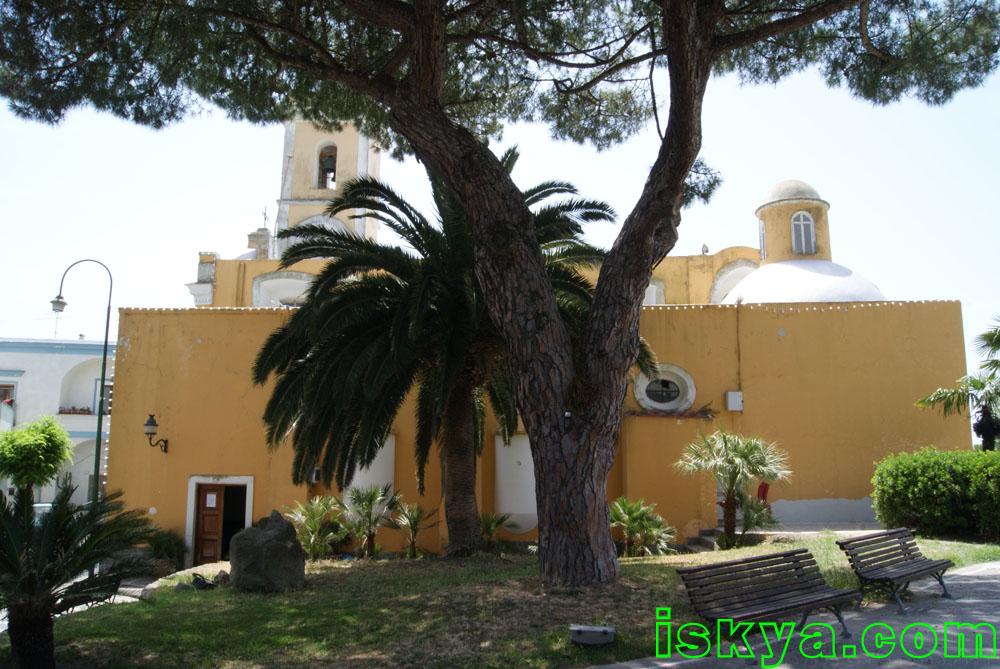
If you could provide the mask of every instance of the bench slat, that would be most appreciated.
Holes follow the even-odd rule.
[[[769,591],[747,592],[740,594],[721,596],[711,599],[701,601],[693,604],[706,608],[741,608],[749,606],[755,606],[769,602],[781,601],[795,597],[808,596],[815,596],[824,592],[828,586],[820,587],[813,587],[799,590],[793,589],[788,589],[780,591]]]
[[[676,573],[682,575],[703,572],[708,573],[714,571],[725,571],[729,568],[734,566],[740,569],[752,569],[756,563],[782,563],[787,556],[802,555],[809,553],[807,549],[801,548],[778,553],[762,555],[743,559],[676,569]]]
[[[760,569],[748,570],[734,570],[721,574],[681,574],[682,578],[688,587],[709,587],[723,584],[727,582],[751,578],[765,578],[773,574],[781,574],[791,572],[798,573],[803,572],[818,571],[814,560],[806,562],[779,564]]]
[[[777,617],[782,615],[820,608],[854,600],[861,596],[857,590],[837,590],[830,588],[828,593],[792,597],[780,600],[776,600],[765,605],[745,607],[726,607],[706,608],[698,611],[699,615],[709,620],[730,619],[736,621],[746,621],[771,617]]]
[[[940,560],[934,561],[926,560],[916,564],[911,565],[907,568],[882,569],[869,571],[865,571],[864,577],[870,580],[893,580],[914,579],[919,577],[928,575],[954,567],[954,563],[950,560]]]
[[[757,578],[749,577],[704,585],[685,583],[689,593],[694,599],[713,595],[717,592],[736,592],[747,589],[759,590],[763,589],[800,588],[812,586],[825,586],[818,569],[814,566],[809,573],[796,571],[771,574]]]
[[[882,566],[890,566],[894,564],[916,561],[926,559],[919,551],[911,552],[901,552],[897,550],[895,551],[884,551],[874,555],[857,556],[854,560],[849,560],[853,566],[862,569],[876,568]]]
[[[889,539],[901,536],[912,538],[912,534],[905,528],[895,528],[895,529],[883,531],[865,535],[836,540],[837,545],[846,550],[849,547],[859,547],[874,543],[884,542]]]
[[[773,596],[779,596],[784,593],[791,592],[804,592],[823,588],[827,585],[821,581],[786,579],[781,581],[764,583],[756,585],[750,582],[738,584],[734,587],[728,587],[723,590],[717,589],[713,590],[689,591],[689,596],[692,602],[703,602],[731,598],[747,598]]]

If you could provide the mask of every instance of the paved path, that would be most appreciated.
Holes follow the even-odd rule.
[[[133,602],[138,600],[144,588],[152,583],[155,579],[144,577],[124,580],[117,594],[113,596],[108,600],[93,606],[100,606],[105,604],[124,603]],[[7,630],[8,622],[5,610],[0,610],[0,632],[4,632]],[[86,606],[80,606],[70,610],[60,615],[64,615],[86,609]]]
[[[772,641],[777,657],[764,659],[770,652],[759,635],[752,637],[755,659],[719,658],[714,647],[711,654],[702,659],[666,658],[648,658],[607,666],[599,669],[646,669],[680,667],[687,669],[700,669],[749,666],[789,668],[843,667],[860,668],[905,669],[916,667],[939,667],[943,669],[1000,669],[1000,649],[996,631],[1000,629],[1000,562],[988,562],[950,570],[944,576],[953,599],[942,599],[940,587],[933,578],[923,579],[911,585],[912,597],[903,600],[908,615],[898,615],[895,602],[866,603],[859,610],[851,609],[843,616],[853,636],[849,639],[842,637],[840,624],[827,611],[810,615],[808,622],[831,623],[837,633],[832,645],[828,639],[822,649],[824,654],[833,654],[836,658],[809,658],[802,655],[800,645],[803,639],[797,633],[791,638],[783,657],[779,643]],[[991,638],[986,639],[980,658],[951,657],[958,654],[955,643],[964,638],[952,628],[947,635],[947,657],[945,653],[945,626],[949,623],[987,623],[995,628]],[[925,645],[918,651],[919,634],[923,635]],[[887,655],[881,658],[870,657],[871,653]],[[916,658],[909,656],[928,654],[927,658]],[[820,653],[809,650],[811,643],[806,643],[806,652]]]

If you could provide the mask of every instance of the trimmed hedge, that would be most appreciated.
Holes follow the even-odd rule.
[[[991,540],[1000,539],[1000,452],[941,451],[928,447],[917,452],[889,456],[878,463],[872,482],[874,488],[873,499],[878,520],[888,527],[905,526],[925,536],[982,536]]]

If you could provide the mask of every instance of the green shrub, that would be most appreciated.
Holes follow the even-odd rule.
[[[1000,452],[995,451],[976,454],[979,461],[972,474],[971,481],[971,492],[975,502],[975,511],[981,533],[989,540],[995,542],[1000,542]]]
[[[182,570],[184,566],[185,545],[184,540],[180,535],[173,531],[161,529],[156,529],[151,535],[148,541],[150,556],[154,559],[172,560],[175,566],[178,571]]]
[[[21,428],[0,433],[0,475],[9,478],[15,486],[42,486],[52,481],[63,466],[71,460],[73,452],[73,444],[63,426],[53,416],[43,416]]]
[[[636,557],[671,551],[670,544],[675,539],[675,530],[658,514],[653,511],[655,504],[645,505],[643,498],[633,502],[622,496],[609,505],[609,514],[611,527],[620,527],[624,538],[624,557]]]
[[[966,451],[940,451],[929,447],[915,453],[892,455],[879,462],[872,480],[874,504],[878,520],[889,527],[905,526],[924,536],[973,536],[977,534],[996,538],[1000,525],[1000,452],[985,453]]]

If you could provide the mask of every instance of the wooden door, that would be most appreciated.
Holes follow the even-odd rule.
[[[198,565],[220,561],[222,548],[223,508],[225,485],[199,484],[197,488],[197,515],[194,564]]]

